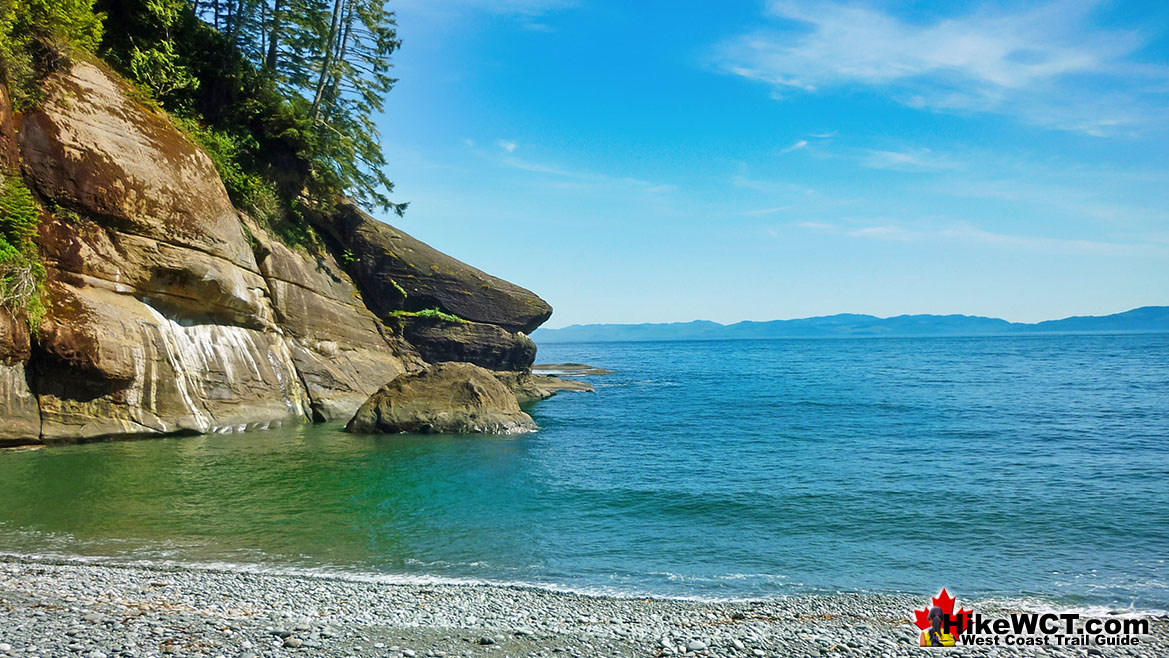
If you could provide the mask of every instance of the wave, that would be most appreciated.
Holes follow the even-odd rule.
[[[786,583],[799,589],[787,593],[768,596],[717,596],[701,594],[671,595],[630,587],[594,585],[584,586],[552,582],[447,576],[442,575],[369,572],[332,566],[311,567],[223,561],[193,561],[162,559],[123,559],[106,556],[87,556],[59,553],[25,553],[0,551],[0,562],[141,569],[151,571],[179,571],[318,579],[363,584],[415,587],[439,586],[478,587],[531,590],[556,594],[568,594],[593,598],[680,601],[700,603],[737,603],[770,602],[812,597],[826,598],[866,596],[918,599],[923,596],[920,592],[810,588],[802,583]],[[991,595],[965,598],[963,604],[975,607],[982,605],[1036,612],[1074,612],[1085,616],[1169,617],[1169,610],[1157,608],[1119,608],[1107,606],[1070,604],[1055,597]],[[759,578],[786,581],[786,577],[769,574],[729,574],[713,576],[697,576],[663,572],[652,572],[645,575],[664,577],[672,581],[706,582],[737,581]]]

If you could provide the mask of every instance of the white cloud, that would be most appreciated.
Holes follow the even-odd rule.
[[[869,168],[920,172],[955,169],[961,165],[950,158],[936,154],[928,149],[915,149],[898,151],[878,150],[867,150],[861,158],[861,164]]]
[[[1080,239],[1071,239],[1009,234],[984,230],[967,222],[959,222],[942,225],[904,225],[893,223],[884,223],[861,225],[859,221],[848,225],[807,221],[794,224],[799,228],[851,238],[901,242],[944,242],[987,245],[1030,251],[1065,253],[1130,254],[1148,250],[1152,245]]]
[[[768,208],[743,211],[737,214],[745,216],[764,216],[778,213],[792,208],[794,206],[788,205],[782,206]]]
[[[1169,69],[1136,63],[1128,58],[1147,41],[1137,32],[1092,27],[1089,20],[1097,2],[1066,0],[1022,10],[987,7],[967,14],[923,23],[909,22],[873,7],[797,0],[771,2],[767,14],[786,23],[788,29],[762,29],[731,40],[721,48],[720,63],[726,72],[771,84],[773,97],[858,85],[880,89],[904,105],[937,111],[1001,113],[1016,116],[1028,123],[1101,135],[1129,131],[1163,119]]]
[[[508,153],[513,153],[517,147],[517,143],[513,141],[501,139],[497,139],[495,143],[498,147],[502,149]]]
[[[779,154],[785,154],[793,152],[804,148],[808,146],[808,140],[799,140],[790,146],[779,151]]]
[[[566,179],[578,187],[585,185],[616,186],[634,189],[652,195],[660,195],[673,192],[678,189],[676,185],[645,180],[627,176],[616,176],[588,171],[567,169],[556,165],[535,162],[511,156],[499,160],[503,165],[523,171]],[[564,182],[559,182],[554,185],[564,187]]]

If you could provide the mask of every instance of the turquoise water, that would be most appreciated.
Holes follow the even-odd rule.
[[[1024,597],[1084,606],[1169,607],[1169,335],[1063,336],[574,344],[542,346],[541,362],[580,361],[612,369],[616,374],[592,377],[596,394],[563,394],[530,409],[543,429],[536,434],[507,438],[344,435],[337,426],[298,426],[250,434],[84,445],[0,454],[0,551],[341,571],[405,580],[430,578],[522,583],[596,592],[713,598],[772,597],[793,593],[847,591],[933,593],[943,585],[962,596]]]

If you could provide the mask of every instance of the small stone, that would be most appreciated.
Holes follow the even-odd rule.
[[[685,647],[690,651],[703,651],[707,649],[706,643],[699,640],[691,640]]]
[[[489,637],[480,637],[478,640],[478,644],[486,646],[496,644],[495,640]]]
[[[732,640],[732,646],[737,650],[741,651],[745,650],[745,646],[743,642],[736,638]]]
[[[408,658],[415,658],[416,654],[415,650],[410,649],[406,649],[401,653]]]
[[[288,637],[284,639],[283,646],[287,648],[299,648],[303,646],[303,641],[295,637]]]
[[[758,656],[760,657],[765,656],[765,652],[761,649],[756,648],[752,650],[753,655]]]

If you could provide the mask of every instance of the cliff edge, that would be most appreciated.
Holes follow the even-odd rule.
[[[334,213],[312,217],[325,248],[314,254],[287,246],[233,206],[209,157],[162,113],[137,102],[133,88],[100,64],[80,60],[45,80],[45,100],[36,110],[15,118],[0,87],[0,168],[23,178],[42,210],[37,242],[46,270],[45,315],[30,333],[21,311],[0,310],[0,446],[181,433],[230,432],[293,421],[346,420],[374,392],[402,373],[420,371],[429,361],[469,361],[496,371],[527,371],[536,349],[525,334],[547,320],[552,307],[530,291],[477,270],[342,202]]]

